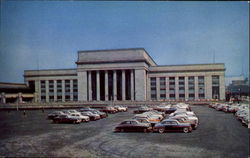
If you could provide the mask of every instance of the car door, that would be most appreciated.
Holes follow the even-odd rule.
[[[179,126],[177,121],[172,121],[172,131],[177,131],[181,130],[181,127]]]

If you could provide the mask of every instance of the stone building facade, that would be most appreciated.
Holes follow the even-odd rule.
[[[201,64],[179,65],[157,65],[144,48],[134,48],[130,49],[97,50],[93,51],[78,51],[78,59],[76,62],[77,68],[73,69],[43,70],[25,70],[24,73],[25,83],[28,85],[35,85],[35,102],[56,102],[79,101],[108,101],[112,100],[127,101],[168,100],[189,100],[212,99],[216,99],[225,100],[225,86],[224,82],[225,74],[225,68],[224,64]]]

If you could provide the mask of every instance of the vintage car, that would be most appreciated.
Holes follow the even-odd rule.
[[[50,119],[52,119],[60,115],[64,115],[65,113],[61,111],[55,111],[51,113],[49,113],[47,118]]]
[[[156,116],[152,116],[151,114],[151,116],[147,114],[143,114],[145,113],[141,114],[137,114],[132,118],[135,119],[140,119],[144,118],[142,119],[147,119],[152,122],[160,122],[162,119]]]
[[[218,111],[222,111],[224,105],[222,104],[218,105],[214,108]]]
[[[234,104],[232,105],[228,108],[228,112],[234,113],[238,111],[239,110],[239,106]]]
[[[82,120],[80,121],[82,122],[89,122],[90,121],[90,117],[83,115],[82,115],[79,113],[72,113],[68,115],[70,118],[74,118]]]
[[[175,112],[170,114],[169,117],[170,117],[183,114],[191,116],[196,116],[194,112],[192,111],[183,111],[181,110],[179,111],[180,110],[176,111]]]
[[[146,118],[142,118],[138,117],[134,119],[142,123],[147,123],[151,124],[151,125],[153,128],[155,124],[160,123],[157,121],[151,121]]]
[[[90,110],[90,112],[92,112],[93,114],[97,114],[101,117],[99,118],[105,118],[109,115],[107,113],[99,111],[100,110]]]
[[[130,120],[126,120],[120,123],[119,125],[115,127],[114,131],[117,132],[148,132],[152,130],[152,127],[150,123],[142,123],[136,120],[132,119]]]
[[[227,104],[223,104],[222,109],[223,112],[229,112],[229,107],[231,106]]]
[[[56,123],[72,123],[76,124],[77,123],[81,123],[82,120],[78,118],[71,117],[68,115],[60,115],[58,116],[53,118],[53,122]]]
[[[99,114],[95,114],[90,111],[84,111],[86,112],[81,112],[81,115],[86,116],[88,116],[89,117],[91,121],[93,121],[101,119],[100,115]]]
[[[82,108],[77,111],[82,112],[88,112],[89,111],[95,114],[101,115],[99,116],[102,118],[106,118],[108,116],[107,113],[99,111],[99,110],[91,108]]]
[[[148,115],[150,117],[154,117],[160,119],[158,120],[162,120],[164,118],[162,114],[159,114],[153,111],[147,111],[149,112],[145,112],[141,114]]]
[[[134,110],[134,113],[138,114],[142,113],[153,110],[153,108],[145,107],[147,106],[143,106],[141,107],[137,108],[139,109]]]
[[[154,106],[153,109],[159,111],[164,112],[168,110],[171,106],[172,105],[156,105],[158,106]]]
[[[172,117],[170,118],[178,121],[181,123],[190,123],[192,127],[192,129],[197,129],[198,125],[198,122],[195,120],[191,120],[187,118],[189,117],[185,116],[174,116],[176,117]]]
[[[115,105],[114,108],[118,110],[120,112],[125,112],[129,109],[127,107],[120,105]]]
[[[103,107],[103,108],[99,110],[106,113],[117,113],[118,111],[118,110],[111,106],[105,106],[107,107]]]
[[[196,129],[198,125],[199,121],[198,122],[198,117],[184,114],[180,114],[178,115],[177,115],[169,117],[169,119],[186,118],[184,119],[188,120],[186,121],[190,123],[193,129]]]
[[[169,131],[181,131],[185,133],[191,132],[192,130],[191,124],[189,123],[180,123],[179,121],[172,119],[169,119],[165,120],[161,121],[163,122],[158,123],[154,126],[153,131],[156,132],[163,133]]]

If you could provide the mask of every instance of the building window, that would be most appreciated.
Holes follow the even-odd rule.
[[[74,79],[73,82],[73,101],[77,101],[78,99],[78,84],[76,79]]]
[[[205,97],[205,85],[204,76],[198,76],[198,95],[200,99],[204,99]]]
[[[156,77],[152,77],[150,78],[151,92],[151,98],[152,100],[156,100],[157,96],[156,98],[157,94],[156,87]]]
[[[169,77],[169,98],[171,99],[175,99],[175,77]]]
[[[57,80],[57,101],[62,101],[62,80]]]
[[[164,77],[160,77],[160,99],[166,99],[166,78]]]
[[[178,80],[179,86],[179,99],[185,99],[185,77],[179,77],[179,82]]]
[[[189,76],[188,79],[188,91],[189,95],[188,95],[190,100],[193,100],[195,96],[195,86],[194,81],[195,83],[194,78],[194,76]]]
[[[212,78],[212,98],[215,99],[219,99],[220,98],[219,85],[220,87],[219,80],[219,75],[213,75]]]
[[[70,101],[70,80],[65,80],[65,84],[64,82],[65,86],[65,101]]]

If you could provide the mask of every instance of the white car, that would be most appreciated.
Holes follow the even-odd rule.
[[[169,118],[179,117],[184,116],[185,116],[190,120],[195,121],[198,125],[199,119],[198,121],[198,117],[191,115],[185,114],[187,113],[181,113],[183,114],[179,114],[174,116],[169,116]]]
[[[148,111],[150,112],[146,112],[142,113],[145,114],[149,116],[150,117],[152,117],[159,118],[161,121],[163,118],[162,114],[159,114],[152,111]]]
[[[81,119],[82,122],[89,122],[90,120],[91,119],[87,116],[84,116],[79,113],[72,113],[68,116],[72,118]]]
[[[129,109],[126,107],[121,105],[117,105],[113,107],[119,111],[125,112]]]
[[[170,114],[169,117],[176,116],[177,115],[186,114],[187,115],[196,117],[195,113],[192,111],[178,110],[176,111],[175,112]]]

